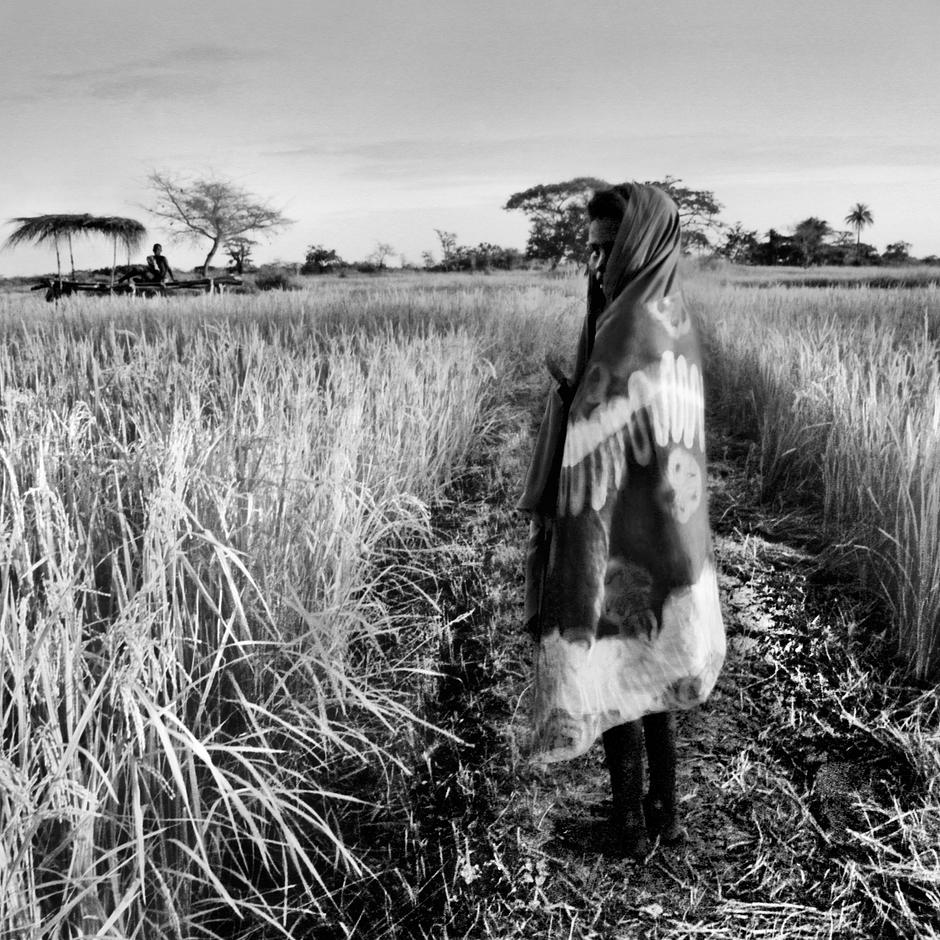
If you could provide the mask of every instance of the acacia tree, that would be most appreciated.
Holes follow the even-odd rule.
[[[301,274],[321,274],[329,272],[341,267],[346,264],[334,249],[327,249],[321,244],[316,244],[308,247],[303,265],[301,269]]]
[[[243,236],[236,236],[227,240],[224,246],[225,250],[229,257],[237,275],[243,274],[246,267],[251,264],[251,256],[253,248],[257,245],[257,241]]]
[[[856,203],[852,208],[850,212],[844,219],[845,223],[850,225],[856,231],[856,263],[858,263],[860,254],[860,238],[863,228],[873,224],[873,216],[871,210],[866,204]]]
[[[503,209],[521,211],[529,217],[531,225],[526,251],[528,257],[548,260],[553,268],[562,260],[574,260],[584,264],[587,259],[587,222],[585,208],[593,190],[609,188],[609,184],[598,178],[582,177],[559,183],[535,186],[511,196]],[[723,228],[717,217],[722,207],[711,191],[691,189],[682,185],[681,179],[667,175],[664,180],[647,181],[646,185],[656,186],[666,192],[676,203],[682,224],[683,248],[704,250],[712,246],[708,234],[717,234]]]
[[[554,269],[562,260],[573,260],[583,263],[587,258],[587,222],[585,208],[593,190],[608,188],[607,182],[596,178],[583,177],[552,184],[540,184],[510,196],[503,208],[508,211],[521,211],[530,219],[530,232],[526,247],[526,257],[547,260]]]
[[[706,250],[713,246],[709,236],[717,236],[723,227],[717,216],[723,207],[716,199],[713,191],[692,189],[683,185],[681,179],[668,175],[662,180],[645,181],[645,184],[657,187],[667,193],[673,200],[677,206],[682,229],[682,242],[685,249]]]
[[[153,172],[148,179],[148,185],[155,195],[155,203],[148,209],[152,214],[167,221],[171,230],[175,235],[197,242],[204,238],[210,240],[211,246],[202,267],[202,276],[207,276],[209,266],[218,249],[227,242],[250,233],[272,232],[294,222],[256,196],[227,180],[211,179],[182,180],[164,173]]]
[[[367,257],[367,262],[379,269],[384,269],[386,260],[390,255],[394,254],[395,249],[391,244],[380,241],[376,243],[375,250]]]
[[[446,272],[456,266],[457,256],[457,237],[455,233],[434,228],[440,243],[442,255],[441,265]]]

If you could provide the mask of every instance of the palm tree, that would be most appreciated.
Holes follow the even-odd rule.
[[[856,264],[858,264],[860,255],[860,237],[862,229],[867,226],[873,224],[873,216],[868,206],[862,203],[856,203],[844,220],[848,224],[856,231],[857,238],[856,251]]]

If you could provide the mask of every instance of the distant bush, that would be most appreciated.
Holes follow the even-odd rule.
[[[120,264],[115,267],[115,277],[118,279],[126,275],[132,275],[137,274],[146,268],[146,265],[140,264]],[[111,273],[111,266],[95,268],[86,273],[91,277],[110,277]]]
[[[218,267],[210,265],[204,277],[218,277],[226,274],[231,273],[229,268]],[[198,275],[199,277],[203,277],[203,266],[200,264],[192,268],[191,273]]]
[[[343,268],[346,264],[334,249],[326,249],[323,245],[310,245],[306,254],[304,263],[300,270],[302,274],[313,274],[317,275],[335,272]]]
[[[515,270],[528,267],[522,252],[514,248],[508,248],[489,243],[482,242],[475,246],[458,245],[454,233],[436,230],[441,241],[442,261],[436,262],[432,253],[427,251],[422,253],[424,268],[431,271],[470,271]]]
[[[297,290],[302,289],[303,285],[299,278],[291,271],[280,266],[274,265],[265,265],[260,267],[254,277],[255,286],[262,291],[273,290]]]

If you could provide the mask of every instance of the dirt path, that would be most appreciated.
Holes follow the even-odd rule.
[[[859,883],[846,876],[844,831],[859,822],[852,793],[883,797],[905,786],[904,763],[851,721],[852,665],[844,651],[852,614],[842,599],[845,588],[811,551],[786,544],[783,531],[812,535],[811,520],[769,518],[758,509],[744,470],[745,451],[712,434],[711,504],[721,591],[730,650],[718,687],[706,706],[680,718],[680,792],[689,842],[677,850],[656,847],[643,865],[618,858],[608,822],[609,786],[600,745],[577,760],[541,771],[528,767],[519,748],[525,726],[525,694],[530,677],[531,649],[520,629],[526,520],[511,510],[528,455],[536,403],[533,398],[524,430],[510,417],[489,440],[452,506],[437,511],[438,564],[447,633],[440,664],[443,676],[427,716],[461,737],[464,744],[436,743],[413,787],[416,829],[440,862],[409,917],[408,935],[436,937],[700,938],[871,937],[872,906],[865,887],[865,860],[858,860]],[[855,689],[867,708],[876,705],[877,692]]]

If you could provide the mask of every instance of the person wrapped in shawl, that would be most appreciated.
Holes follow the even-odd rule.
[[[626,854],[646,855],[650,835],[671,843],[685,836],[675,812],[675,711],[701,704],[711,692],[725,657],[725,644],[707,512],[703,385],[697,335],[678,288],[680,225],[676,206],[662,190],[636,183],[595,193],[588,205],[591,256],[587,311],[572,379],[553,369],[558,384],[549,397],[519,508],[532,513],[526,575],[526,623],[537,642],[533,711],[535,759],[546,763],[580,756],[601,735],[611,777],[615,821]],[[643,737],[649,763],[649,792],[643,798]]]

